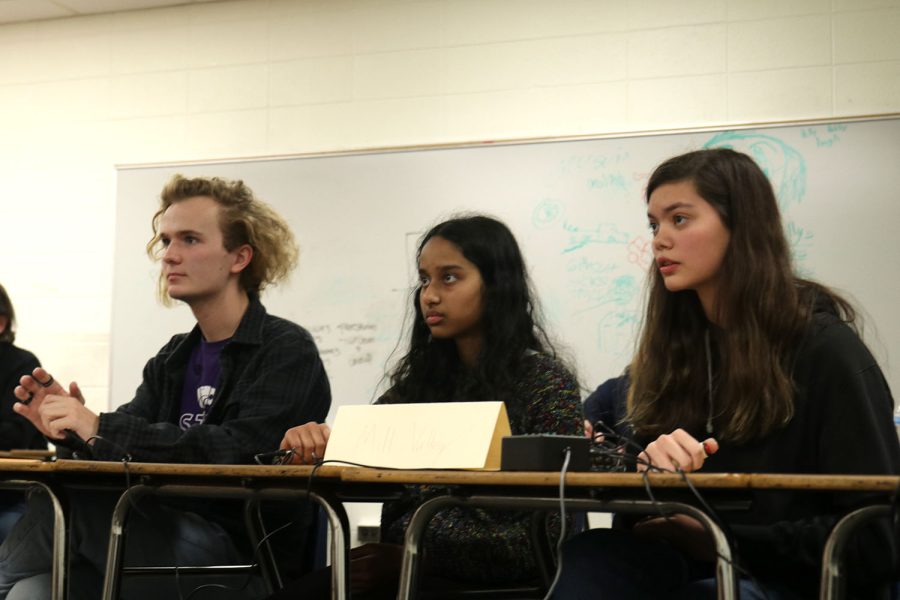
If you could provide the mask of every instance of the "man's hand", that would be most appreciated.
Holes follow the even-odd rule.
[[[20,384],[14,389],[14,394],[18,401],[13,407],[15,412],[25,417],[44,435],[50,437],[49,431],[44,427],[40,417],[39,410],[46,396],[51,395],[67,395],[67,391],[43,368],[38,367],[29,375],[25,375],[20,378]]]
[[[324,456],[331,428],[326,424],[311,421],[303,425],[291,428],[286,432],[280,445],[280,449],[293,450],[291,464],[314,464],[320,461]]]
[[[50,439],[62,439],[66,437],[65,430],[71,430],[86,441],[95,436],[99,427],[99,417],[84,406],[76,395],[78,391],[77,385],[73,382],[70,386],[70,394],[65,396],[59,395],[49,395],[44,398],[39,411],[43,426],[50,434]]]
[[[98,417],[84,407],[85,401],[77,383],[71,382],[68,391],[43,368],[37,368],[29,375],[23,376],[20,380],[20,385],[15,388],[14,394],[19,401],[12,406],[15,412],[25,417],[46,437],[54,439],[64,439],[63,429],[71,429],[84,439],[95,435],[98,427]],[[54,405],[46,419],[43,413],[45,405]],[[66,406],[71,405],[71,411],[62,411],[61,404],[64,400]],[[61,418],[68,418],[72,414],[78,415],[74,420],[70,418],[59,423],[55,423]]]

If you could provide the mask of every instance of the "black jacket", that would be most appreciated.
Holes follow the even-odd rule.
[[[878,364],[857,334],[830,312],[818,312],[796,355],[792,378],[796,387],[795,414],[788,426],[756,442],[738,446],[722,443],[719,452],[708,459],[702,472],[747,472],[822,474],[900,474],[900,446],[892,418],[893,406],[892,394]],[[825,540],[839,517],[867,501],[864,493],[817,493],[786,491],[754,492],[752,509],[746,513],[738,512],[727,518],[736,540],[739,559],[756,575],[781,580],[805,597],[817,589]],[[888,578],[896,556],[896,540],[885,523],[863,528],[850,546],[847,558],[851,585],[858,588],[868,580]]]
[[[0,342],[0,449],[4,450],[15,449],[47,449],[47,444],[45,438],[27,419],[15,413],[12,409],[13,404],[17,401],[13,393],[21,377],[26,374],[30,375],[34,369],[40,366],[38,359],[31,353],[8,342]]]
[[[177,423],[185,371],[191,352],[200,339],[199,326],[187,334],[176,335],[145,366],[142,381],[133,400],[113,412],[100,414],[98,436],[93,449],[94,458],[118,461],[127,452],[134,461],[149,462],[240,464],[252,463],[254,454],[276,450],[287,428],[310,421],[323,422],[330,408],[331,396],[329,382],[314,342],[309,333],[294,323],[268,314],[257,298],[252,297],[250,304],[231,340],[223,349],[220,358],[222,368],[215,398],[204,423],[183,431]]]

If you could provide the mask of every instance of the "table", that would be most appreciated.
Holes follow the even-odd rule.
[[[343,468],[326,466],[315,470],[316,490],[307,492],[307,483],[313,468],[308,466],[212,465],[129,463],[127,469],[129,477],[137,479],[138,483],[124,490],[115,508],[112,519],[103,594],[104,600],[115,600],[118,596],[124,547],[125,523],[129,511],[136,499],[149,494],[171,497],[201,497],[262,500],[309,498],[323,508],[331,531],[332,597],[336,599],[347,597],[349,586],[348,556],[349,546],[347,515],[340,501],[336,500],[331,489],[338,480]],[[122,476],[127,467],[122,463],[81,461],[57,461],[56,473],[70,475],[77,473],[101,473]]]
[[[88,485],[122,491],[112,517],[103,598],[116,599],[122,570],[121,564],[124,547],[125,523],[132,501],[141,496],[152,494],[163,496],[201,496],[213,498],[263,499],[299,499],[307,497],[306,485],[313,468],[309,466],[215,465],[136,463],[67,460],[49,461],[29,459],[0,459],[0,471],[5,475],[15,474],[17,479],[5,478],[0,485],[14,489],[39,487],[49,494],[54,507],[54,556],[52,576],[52,599],[59,600],[65,599],[66,535],[64,504],[60,497],[67,486]],[[338,481],[342,467],[325,466],[316,470],[316,489],[307,496],[322,507],[329,523],[332,540],[330,560],[334,566],[332,580],[333,598],[347,598],[348,582],[347,556],[349,545],[347,517],[341,502],[335,499],[330,489]]]
[[[551,509],[558,506],[559,473],[432,471],[361,469],[345,469],[341,474],[342,482],[445,485],[461,487],[462,494],[434,498],[424,503],[414,515],[406,532],[399,599],[414,598],[421,539],[428,521],[441,508],[458,505],[486,508],[524,508]],[[573,472],[566,475],[566,505],[573,510],[653,513],[659,510],[684,513],[698,519],[712,535],[718,555],[717,565],[718,597],[723,600],[736,597],[737,578],[731,565],[731,551],[726,538],[719,528],[706,514],[682,500],[668,500],[666,490],[683,492],[688,486],[683,476],[677,474],[657,473],[647,474],[646,479],[663,501],[655,503],[637,498],[644,490],[644,476],[637,473],[611,473]],[[846,491],[868,491],[882,493],[887,500],[900,486],[899,476],[760,474],[694,473],[686,476],[694,486],[707,492],[734,490],[803,490],[811,492]],[[840,550],[847,535],[858,522],[889,510],[883,503],[847,516],[835,528],[828,540],[824,557],[821,596],[830,600],[840,594]],[[591,498],[584,497],[585,492],[592,490],[600,496]]]
[[[1,484],[18,489],[35,488],[48,492],[54,507],[53,599],[65,598],[65,502],[59,497],[66,486],[90,484],[123,490],[112,519],[104,593],[104,598],[116,598],[120,576],[125,522],[132,499],[149,494],[168,496],[199,495],[234,498],[296,499],[307,497],[306,487],[313,467],[301,466],[152,464],[63,460],[52,462],[33,459],[0,459],[0,470],[6,477]],[[421,536],[429,518],[440,508],[452,505],[553,509],[558,506],[559,472],[519,472],[392,470],[324,465],[318,469],[308,497],[323,507],[331,529],[332,599],[349,597],[347,517],[341,502],[391,499],[405,484],[428,484],[455,487],[455,493],[433,499],[421,506],[407,530],[399,598],[414,598]],[[734,598],[736,581],[730,563],[731,552],[724,535],[709,517],[690,503],[685,477],[675,474],[650,473],[645,477],[660,500],[656,505],[645,498],[645,478],[641,474],[573,472],[565,476],[567,506],[573,510],[655,512],[659,509],[690,514],[702,522],[713,536],[720,557],[717,564],[720,598]],[[748,490],[869,491],[886,500],[844,518],[835,528],[826,545],[822,579],[822,598],[832,598],[840,593],[840,551],[848,532],[861,520],[889,511],[889,501],[900,485],[900,476],[875,476],[695,473],[686,476],[694,486],[711,494]]]

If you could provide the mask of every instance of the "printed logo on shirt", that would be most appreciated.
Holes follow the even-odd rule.
[[[197,398],[199,406],[204,414],[213,402],[216,389],[212,386],[204,385],[197,388]]]
[[[209,408],[213,403],[216,390],[213,386],[204,385],[197,388],[197,398],[199,409],[198,413],[186,413],[182,414],[179,420],[179,425],[182,430],[186,430],[196,425],[202,424],[205,420],[206,415]]]

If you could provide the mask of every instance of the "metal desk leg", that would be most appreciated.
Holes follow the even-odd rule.
[[[844,517],[835,525],[827,539],[823,553],[823,567],[820,586],[820,597],[824,600],[835,600],[844,597],[846,592],[845,587],[844,559],[846,546],[851,535],[861,523],[880,517],[888,517],[891,513],[891,507],[887,505],[874,505],[855,510]]]
[[[112,516],[102,599],[107,600],[117,600],[119,592],[124,548],[125,525],[128,513],[132,505],[145,495],[154,494],[165,496],[179,496],[206,495],[210,497],[221,497],[240,498],[255,497],[283,499],[306,496],[306,491],[290,490],[256,490],[226,486],[211,487],[168,485],[158,486],[136,485],[127,489],[118,500]],[[331,552],[332,572],[332,600],[344,600],[349,597],[349,572],[348,567],[349,539],[347,533],[349,529],[347,516],[340,501],[333,501],[322,495],[311,492],[308,497],[319,504],[323,509],[328,519],[332,538]]]
[[[702,523],[713,538],[717,555],[716,563],[717,595],[720,600],[733,600],[739,598],[737,586],[738,582],[734,574],[733,561],[729,542],[724,533],[706,513],[690,505],[678,503],[662,503],[663,506],[672,511],[686,514],[696,519]]]
[[[398,600],[410,600],[416,598],[419,560],[423,535],[428,523],[437,511],[449,506],[463,506],[499,509],[552,509],[559,506],[559,500],[548,498],[488,496],[469,497],[439,496],[422,503],[412,517],[405,533]],[[675,502],[627,501],[611,501],[584,499],[566,499],[567,509],[579,511],[624,512],[652,514],[657,513],[683,513],[693,517],[702,523],[713,538],[718,557],[716,562],[717,582],[717,593],[719,600],[733,600],[737,598],[737,580],[734,574],[730,545],[724,533],[707,514],[691,505]]]
[[[124,547],[125,524],[128,511],[133,503],[137,502],[142,496],[150,492],[152,488],[142,485],[135,485],[125,490],[118,500],[112,516],[102,597],[105,600],[117,600],[119,593],[120,577]]]
[[[49,498],[54,515],[53,536],[53,549],[51,583],[51,599],[56,600],[65,600],[66,596],[67,542],[67,533],[64,514],[59,500],[50,487],[43,483],[35,481],[15,480],[0,481],[0,488],[22,489],[29,490],[37,488],[44,492]]]
[[[331,596],[332,600],[344,600],[350,597],[349,550],[350,541],[348,533],[349,529],[348,517],[341,503],[337,500],[332,501],[314,492],[310,492],[310,498],[318,503],[327,516],[331,532],[330,558],[331,562]]]
[[[398,593],[398,600],[406,600],[415,599],[417,592],[419,555],[421,551],[420,546],[426,527],[436,512],[445,507],[462,505],[462,501],[458,498],[451,496],[439,496],[422,503],[411,518],[404,536],[404,548],[401,566],[400,581]]]

